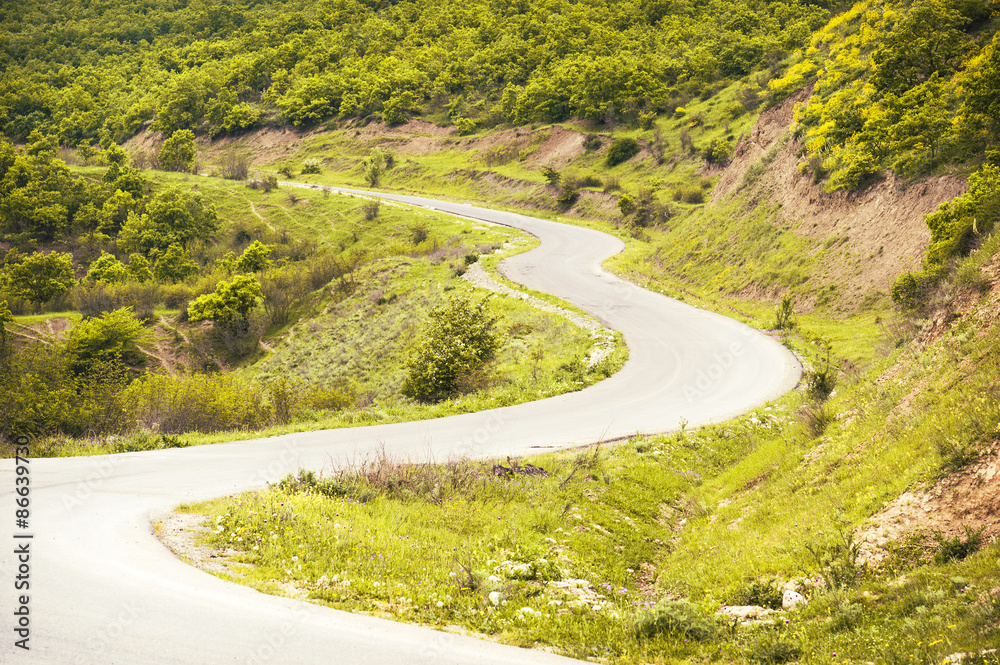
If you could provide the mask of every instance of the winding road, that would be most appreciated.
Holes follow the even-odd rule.
[[[631,357],[620,373],[585,390],[507,408],[428,421],[303,433],[226,444],[88,458],[31,460],[31,529],[15,529],[14,460],[0,462],[0,663],[217,665],[227,663],[461,664],[570,662],[557,656],[340,611],[266,594],[216,578],[178,560],[154,537],[150,523],[177,505],[260,487],[302,467],[315,468],[364,456],[382,447],[393,456],[415,460],[520,455],[642,433],[653,433],[724,420],[779,396],[796,385],[802,371],[797,361],[780,343],[733,320],[636,287],[601,270],[601,261],[623,249],[622,242],[604,233],[515,214],[412,197],[377,194],[383,198],[521,229],[540,238],[540,247],[504,261],[504,272],[513,280],[572,302],[624,335]],[[29,595],[30,651],[15,647],[18,596]],[[29,542],[30,590],[14,590],[20,564],[14,550]]]

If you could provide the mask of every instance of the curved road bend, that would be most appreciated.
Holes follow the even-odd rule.
[[[14,460],[0,460],[0,662],[67,665],[240,664],[465,664],[570,662],[552,655],[349,613],[269,595],[208,575],[178,560],[153,537],[150,522],[178,504],[258,488],[302,467],[315,468],[368,455],[382,447],[394,456],[416,460],[516,455],[630,435],[668,431],[686,422],[693,426],[727,419],[783,394],[797,383],[802,368],[781,344],[735,321],[642,289],[603,272],[600,263],[623,248],[621,241],[597,231],[508,213],[411,197],[378,194],[385,198],[522,229],[540,238],[542,246],[505,261],[504,270],[512,279],[572,302],[624,334],[631,358],[618,374],[583,391],[491,411],[418,422],[293,434],[243,442],[90,458],[37,459],[30,463],[32,484],[30,530],[14,529]],[[13,589],[19,565],[14,548],[30,541],[30,652],[15,647],[15,599],[24,592]],[[14,541],[14,531],[34,539]]]

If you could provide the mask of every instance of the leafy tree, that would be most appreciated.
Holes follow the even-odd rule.
[[[205,206],[200,195],[168,187],[148,201],[145,214],[130,212],[118,238],[119,247],[125,251],[147,254],[153,249],[164,249],[173,244],[184,246],[192,239],[208,237],[216,228],[218,221],[214,206]]]
[[[920,0],[911,6],[872,54],[874,69],[872,83],[880,90],[901,93],[928,79],[936,73],[944,77],[954,73],[961,56],[966,52],[970,38],[960,29],[970,21],[945,0]]]
[[[189,320],[193,322],[204,320],[211,320],[216,324],[226,329],[243,332],[249,328],[249,318],[262,295],[260,284],[254,276],[238,275],[231,280],[220,282],[213,293],[200,296],[188,307]]]
[[[199,268],[198,264],[192,260],[189,253],[177,244],[171,244],[162,255],[157,258],[152,273],[158,281],[172,283],[182,281],[198,272]]]
[[[896,151],[903,152],[913,150],[923,151],[929,149],[931,160],[937,157],[943,140],[950,130],[951,124],[951,116],[948,106],[948,89],[935,72],[930,79],[906,92],[899,100],[901,106],[904,110],[899,120],[892,128]]]
[[[154,276],[150,268],[150,264],[147,258],[140,254],[134,253],[130,255],[128,264],[126,266],[126,270],[130,279],[139,283],[144,283],[152,280]]]
[[[938,211],[927,216],[926,222],[931,232],[931,242],[925,261],[925,269],[932,269],[944,266],[950,258],[967,254],[971,250],[973,240],[976,236],[990,233],[994,228],[995,222],[1000,216],[1000,167],[986,163],[980,170],[969,177],[969,189],[967,193],[941,206]]]
[[[963,117],[979,116],[985,119],[991,133],[993,142],[1000,140],[1000,33],[997,33],[990,44],[983,49],[982,59],[978,67],[971,73],[965,86],[968,92],[962,111]]]
[[[187,172],[192,170],[197,151],[194,141],[194,133],[187,129],[177,129],[164,143],[159,154],[160,164],[165,170]]]
[[[97,152],[88,141],[82,141],[76,146],[77,154],[84,162],[84,164],[88,164],[97,154]]]
[[[83,373],[96,363],[120,360],[130,365],[144,364],[146,356],[139,347],[143,344],[150,344],[153,339],[152,333],[144,328],[141,321],[136,318],[130,306],[107,312],[99,317],[84,320],[74,326],[67,339],[67,350],[71,358],[70,368],[77,373]]]
[[[172,79],[168,89],[164,91],[156,112],[156,119],[152,126],[152,130],[172,134],[180,130],[191,129],[206,113],[206,101],[212,91],[207,81],[200,71],[191,69]]]
[[[102,251],[100,257],[91,263],[86,276],[89,281],[96,282],[103,282],[111,284],[123,282],[128,279],[129,273],[125,265],[120,262],[114,255]]]
[[[38,306],[67,291],[75,285],[74,272],[71,254],[54,252],[47,253],[36,252],[15,263],[9,264],[4,268],[4,280],[10,293],[15,296],[22,297]]]
[[[224,118],[223,123],[223,127],[228,134],[236,134],[250,129],[258,125],[261,119],[261,112],[246,103],[241,103],[235,105],[229,109]]]
[[[26,154],[30,156],[39,157],[49,161],[55,158],[58,147],[58,140],[53,136],[44,133],[38,129],[34,129],[29,136],[26,147]]]
[[[139,208],[139,202],[133,197],[132,193],[120,190],[116,190],[104,203],[100,213],[100,221],[96,230],[109,235],[115,235],[119,232],[131,213],[137,212]]]
[[[5,365],[10,352],[10,348],[8,344],[6,328],[6,324],[14,322],[14,318],[9,309],[7,299],[0,302],[0,363]]]
[[[258,241],[254,241],[251,245],[248,246],[236,261],[235,268],[241,272],[248,273],[259,272],[270,267],[272,263],[268,258],[272,252],[273,248]]]
[[[4,175],[0,183],[0,228],[12,234],[23,234],[39,240],[59,240],[71,228],[71,208],[78,208],[80,195],[84,187],[79,181],[73,179],[65,163],[53,157],[54,152],[40,151],[34,156],[20,156],[12,151],[2,150],[0,156],[0,165],[4,170]]]
[[[484,368],[495,356],[502,344],[501,336],[496,329],[498,318],[488,310],[488,297],[475,304],[466,296],[460,296],[433,310],[428,321],[420,335],[418,344],[407,363],[408,373],[402,389],[404,394],[420,401],[440,401],[458,392],[461,382]]]
[[[102,161],[109,166],[125,167],[128,162],[128,155],[117,143],[113,143],[102,151],[101,156]]]

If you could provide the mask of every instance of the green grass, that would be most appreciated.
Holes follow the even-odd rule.
[[[39,314],[17,315],[14,316],[14,323],[18,325],[27,327],[36,325],[44,322],[49,319],[60,318],[64,318],[74,322],[81,320],[82,316],[79,312],[73,311],[62,311],[58,312],[44,312]]]

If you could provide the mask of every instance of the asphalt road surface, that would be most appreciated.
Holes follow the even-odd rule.
[[[624,335],[631,353],[627,365],[616,375],[585,390],[512,407],[427,421],[304,433],[233,443],[90,458],[36,459],[26,465],[30,470],[30,513],[28,529],[16,527],[15,460],[0,461],[0,663],[181,665],[237,663],[283,664],[540,663],[569,662],[553,655],[358,615],[260,593],[202,572],[175,558],[154,536],[150,522],[179,504],[261,487],[301,468],[319,468],[364,457],[381,448],[396,458],[417,460],[521,455],[643,433],[654,433],[725,420],[771,400],[795,386],[802,372],[799,363],[780,343],[733,320],[636,287],[601,270],[600,262],[624,248],[619,240],[597,231],[509,213],[382,193],[381,197],[518,228],[541,238],[541,247],[507,260],[502,268],[511,279],[574,303]],[[25,634],[16,632],[27,621],[28,651],[15,645]]]

